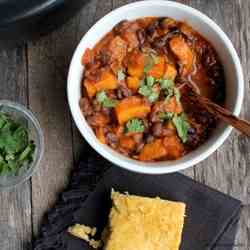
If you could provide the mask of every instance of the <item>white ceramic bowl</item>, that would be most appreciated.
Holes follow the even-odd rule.
[[[81,58],[86,48],[91,48],[108,32],[118,23],[125,19],[130,20],[147,16],[167,16],[178,20],[187,22],[189,24],[211,42],[218,54],[223,65],[226,79],[226,108],[232,111],[235,115],[239,115],[242,106],[244,85],[241,64],[236,52],[231,42],[227,36],[218,25],[205,15],[198,11],[185,5],[174,2],[166,1],[151,0],[138,2],[126,5],[111,12],[98,21],[84,36],[81,40],[73,56],[69,69],[67,91],[69,105],[75,122],[82,135],[94,149],[104,157],[118,166],[132,171],[150,174],[161,174],[174,172],[188,168],[202,161],[210,155],[224,142],[231,132],[232,128],[224,124],[219,124],[215,131],[207,141],[195,150],[178,160],[174,161],[167,161],[148,163],[137,161],[126,157],[107,146],[99,143],[94,133],[87,123],[79,107],[79,101],[81,94],[80,88],[82,76],[84,68],[81,64]]]

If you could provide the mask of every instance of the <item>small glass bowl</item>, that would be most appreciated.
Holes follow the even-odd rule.
[[[20,104],[5,100],[0,100],[0,111],[10,115],[13,119],[21,124],[28,129],[29,135],[29,139],[34,141],[35,147],[36,145],[35,151],[33,156],[33,160],[31,163],[21,167],[17,174],[9,174],[0,176],[0,192],[5,190],[10,189],[24,182],[30,178],[33,174],[35,170],[38,166],[41,160],[44,150],[44,138],[42,130],[38,121],[31,112],[27,108]]]

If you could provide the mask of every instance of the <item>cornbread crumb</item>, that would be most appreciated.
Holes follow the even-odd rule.
[[[84,225],[76,224],[73,226],[68,228],[68,232],[74,236],[84,240],[89,243],[89,245],[96,249],[102,246],[102,242],[100,241],[95,240],[90,238],[91,237],[89,236],[94,237],[96,233],[96,229],[95,227],[91,228],[91,227]]]
[[[102,245],[102,241],[100,240],[96,240],[92,239],[89,241],[89,245],[93,247],[95,249],[97,249],[101,247]]]

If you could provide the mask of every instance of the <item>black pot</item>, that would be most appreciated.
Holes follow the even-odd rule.
[[[15,46],[26,41],[47,33],[53,30],[66,21],[76,13],[88,0],[0,0],[0,48],[12,46]]]

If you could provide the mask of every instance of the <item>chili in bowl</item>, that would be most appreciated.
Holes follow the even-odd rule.
[[[74,118],[83,135],[93,147],[105,157],[118,165],[134,171],[148,173],[162,173],[171,172],[188,167],[202,160],[215,150],[225,139],[229,134],[231,128],[219,123],[215,117],[189,98],[190,84],[195,91],[221,105],[225,106],[238,114],[242,100],[242,74],[237,55],[229,40],[220,28],[204,15],[189,7],[175,3],[163,1],[147,1],[128,5],[114,11],[99,21],[82,40],[76,51],[71,64],[68,81],[68,96],[71,109]],[[78,85],[72,84],[75,60],[82,69],[77,72],[78,80]],[[133,10],[133,16],[120,15],[126,11]],[[71,89],[78,87],[77,100]],[[111,31],[106,25],[112,21],[115,22]],[[106,29],[101,35],[97,34],[101,27]],[[223,43],[224,49],[218,50],[219,43]],[[231,61],[225,65],[225,59],[231,57]],[[202,30],[211,35],[211,39],[204,34]],[[75,107],[77,101],[78,106],[77,117]],[[228,85],[236,91],[228,90]],[[229,99],[227,93],[233,93]],[[83,132],[82,125],[87,129]],[[138,7],[141,11],[134,11]]]

